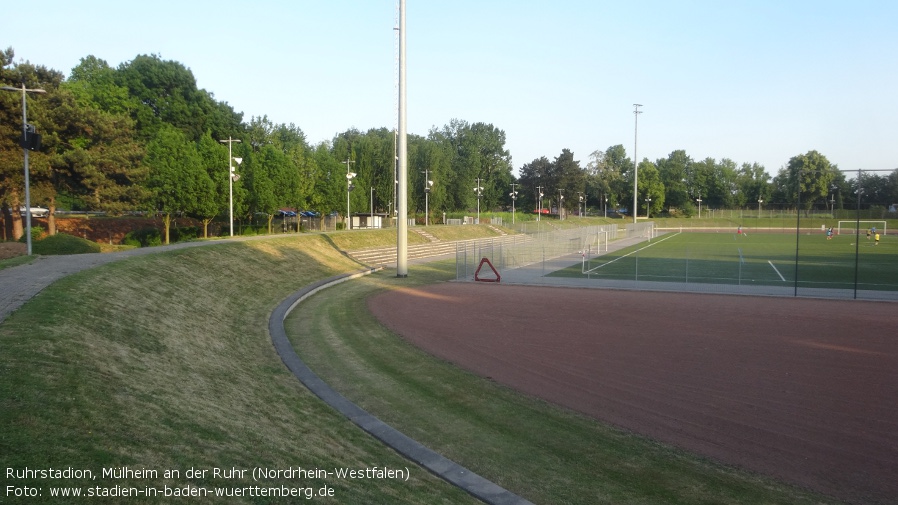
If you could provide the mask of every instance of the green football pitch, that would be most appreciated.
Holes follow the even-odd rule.
[[[585,255],[582,263],[556,272],[550,275],[596,279],[753,285],[795,286],[797,273],[799,287],[898,291],[898,237],[883,236],[877,246],[864,235],[836,235],[829,241],[822,232],[804,232],[796,238],[796,234],[730,233],[667,233],[628,248],[597,256],[595,244]]]

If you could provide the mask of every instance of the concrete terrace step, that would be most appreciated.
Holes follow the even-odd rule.
[[[508,234],[507,233],[499,228],[492,225],[493,224],[488,224],[487,227],[498,233],[500,236],[504,236]]]
[[[409,245],[407,251],[408,259],[416,259],[443,256],[451,256],[455,254],[459,245],[469,243],[484,242],[482,243],[505,244],[519,243],[533,239],[529,236],[521,234],[513,235],[507,235],[491,238],[475,239],[464,241],[440,241],[424,244]],[[347,255],[360,263],[371,266],[394,264],[397,262],[397,255],[396,246],[375,248],[353,251],[343,251]]]
[[[417,227],[413,227],[409,229],[427,239],[430,243],[440,242],[440,240],[425,230]]]

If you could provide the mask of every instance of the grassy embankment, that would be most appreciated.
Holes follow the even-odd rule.
[[[267,315],[280,300],[302,285],[358,266],[333,248],[357,249],[389,245],[395,240],[390,232],[350,232],[327,235],[303,235],[213,245],[132,258],[68,277],[50,287],[0,324],[0,453],[5,467],[90,469],[99,476],[102,468],[126,466],[160,471],[153,479],[17,480],[14,485],[42,487],[42,502],[51,502],[48,486],[117,486],[153,487],[286,485],[334,488],[337,503],[473,503],[471,498],[397,456],[322,404],[291,377],[272,349],[267,333]],[[344,284],[316,296],[293,313],[294,330],[304,335],[299,353],[341,390],[405,432],[538,503],[816,503],[824,500],[754,476],[736,472],[527,398],[425,356],[379,326],[365,309],[365,298],[378,290],[452,278],[452,264],[415,266],[409,278],[401,281],[387,273]],[[258,468],[411,467],[411,480],[272,479],[254,483],[251,478],[214,478],[211,469]],[[283,500],[245,497],[202,500],[211,503],[263,503]],[[448,227],[437,232],[489,234],[484,227]],[[189,468],[210,470],[205,477],[188,478]],[[159,498],[131,499],[135,503],[159,503]],[[178,469],[182,474],[165,478],[164,470]]]

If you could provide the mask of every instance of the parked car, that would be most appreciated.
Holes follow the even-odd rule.
[[[30,210],[33,217],[37,217],[42,218],[49,216],[49,209],[37,206],[32,206]],[[20,206],[20,212],[21,216],[25,217],[27,213],[25,206]]]

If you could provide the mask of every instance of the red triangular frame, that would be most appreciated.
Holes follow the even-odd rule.
[[[492,265],[488,258],[484,257],[481,261],[475,273],[474,277],[475,281],[486,282],[500,282],[501,277],[498,271]],[[494,279],[483,279],[479,277],[480,271],[485,262],[497,277]]]

